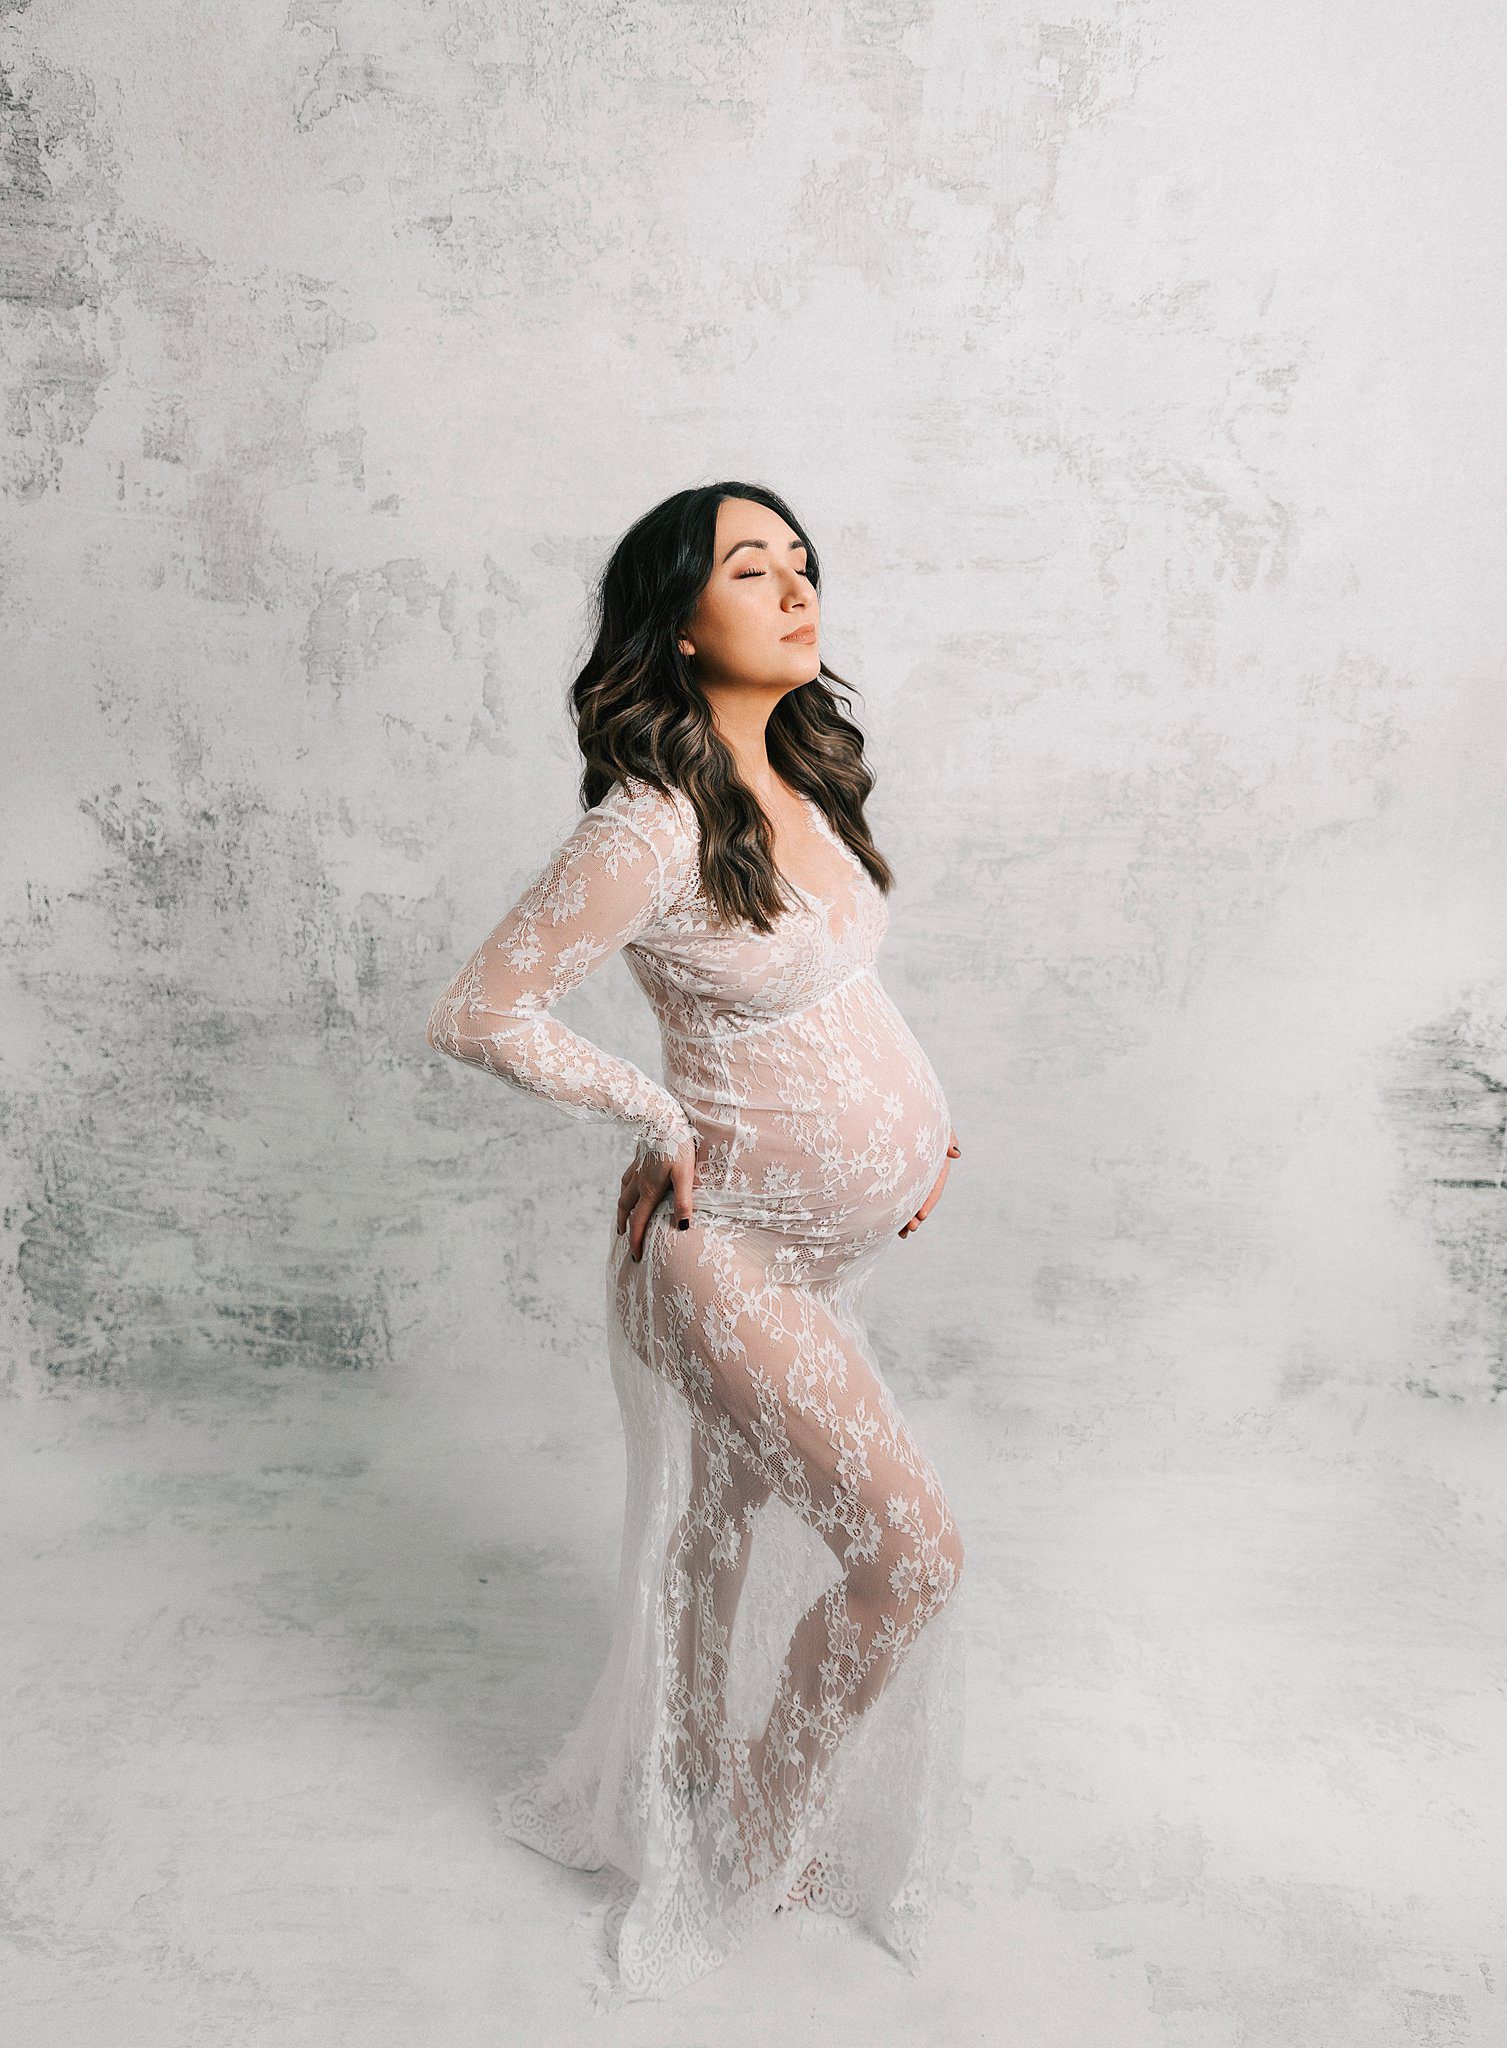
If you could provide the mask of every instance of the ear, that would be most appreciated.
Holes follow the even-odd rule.
[[[691,643],[682,637],[677,643],[680,652],[689,657],[694,656],[695,650]]]

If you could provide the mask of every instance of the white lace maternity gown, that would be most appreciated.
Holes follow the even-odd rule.
[[[721,924],[700,887],[694,807],[632,778],[593,807],[433,1006],[429,1043],[582,1119],[611,1119],[638,1135],[641,1159],[697,1141],[693,1224],[679,1232],[669,1195],[652,1213],[639,1263],[614,1225],[604,1273],[609,1359],[627,1442],[626,1499],[610,1654],[578,1724],[546,1767],[536,1764],[499,1804],[510,1835],[570,1866],[623,1872],[615,1953],[599,1997],[664,1998],[727,1958],[753,1921],[781,1907],[803,1928],[865,1931],[914,1971],[961,1824],[961,1542],[942,1488],[878,1371],[860,1317],[860,1289],[873,1263],[933,1188],[949,1146],[950,1114],[935,1072],[878,979],[874,962],[889,920],[885,898],[817,806],[809,800],[808,882],[825,860],[826,892],[806,889],[770,932]],[[660,1023],[666,1086],[564,1026],[551,1007],[620,948]]]

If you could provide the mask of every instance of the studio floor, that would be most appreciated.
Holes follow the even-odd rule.
[[[593,1992],[610,1877],[561,1870],[500,1835],[491,1801],[510,1770],[566,1727],[604,1653],[622,1476],[615,1412],[598,1384],[540,1415],[473,1388],[252,1373],[150,1401],[99,1388],[12,1401],[0,1439],[5,1645],[4,2037],[32,2048],[521,2048],[973,2043],[999,2048],[1500,2048],[1507,2039],[1507,1835],[1503,1765],[1502,1408],[1340,1388],[1180,1429],[1105,1382],[1064,1409],[1062,1362],[1042,1359],[989,1398],[963,1383],[948,1402],[906,1401],[948,1480],[969,1537],[968,1783],[973,1829],[918,1977],[864,1942],[816,1937],[783,1920],[675,2002],[602,2009]]]

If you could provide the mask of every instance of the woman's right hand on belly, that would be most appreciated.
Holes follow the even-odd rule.
[[[897,1233],[903,1240],[924,1221],[941,1195],[949,1170],[949,1161],[960,1156],[960,1149],[956,1137],[955,1129],[950,1129],[947,1151],[939,1174],[930,1192],[915,1215]]]
[[[643,1241],[652,1213],[668,1191],[671,1195],[675,1222],[679,1228],[688,1228],[693,1214],[693,1194],[696,1158],[695,1136],[686,1140],[670,1162],[635,1157],[622,1177],[617,1206],[617,1234],[628,1233],[630,1253],[635,1262],[641,1261]]]

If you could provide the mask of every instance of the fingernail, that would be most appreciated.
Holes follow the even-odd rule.
[[[689,1229],[689,1219],[683,1218],[678,1220],[678,1229],[683,1231]]]

